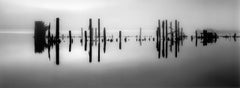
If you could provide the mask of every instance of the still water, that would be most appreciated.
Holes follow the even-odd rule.
[[[183,45],[179,47],[180,49],[177,58],[169,49],[167,58],[162,57],[158,58],[158,52],[156,48],[156,41],[143,41],[141,47],[134,37],[130,38],[128,42],[123,42],[121,51],[119,48],[119,43],[115,41],[111,43],[107,42],[106,47],[106,53],[103,52],[103,44],[101,44],[101,59],[98,63],[97,48],[93,42],[93,55],[91,64],[89,61],[88,51],[84,51],[84,45],[81,45],[79,38],[73,38],[73,43],[71,46],[71,52],[69,52],[69,45],[68,38],[62,41],[59,46],[59,65],[56,65],[55,47],[50,48],[50,59],[48,56],[48,49],[41,53],[35,53],[34,48],[34,39],[32,34],[0,34],[0,88],[73,88],[77,87],[86,88],[159,88],[171,87],[169,88],[188,87],[190,88],[195,87],[235,87],[239,86],[239,56],[240,44],[238,38],[236,42],[228,39],[218,39],[216,43],[209,44],[204,47],[200,42],[196,48],[194,40],[192,43],[189,38],[183,41]]]

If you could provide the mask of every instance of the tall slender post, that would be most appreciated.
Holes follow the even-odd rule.
[[[59,24],[60,19],[58,18],[56,18],[56,38],[55,36],[56,40],[59,40],[59,28],[60,22]]]
[[[179,36],[180,38],[180,22],[178,20],[178,43],[177,41],[178,47],[178,52],[180,51],[179,44],[180,46],[179,38],[180,40]]]
[[[120,30],[119,32],[119,47],[120,51],[122,46],[121,44],[121,42],[122,38],[121,40],[122,34]]]
[[[177,35],[177,20],[175,20],[175,57],[177,57],[177,40],[178,42]]]
[[[195,43],[196,48],[197,47],[198,39],[198,34],[196,29],[195,34],[195,40],[196,38]]]
[[[71,31],[69,31],[69,52],[71,52],[72,39]]]
[[[104,39],[104,47],[103,48],[105,54],[106,48],[106,30],[104,26],[104,33],[103,31]]]
[[[89,49],[90,47],[89,56],[89,61],[91,64],[92,60],[92,37],[93,39],[92,31],[93,27],[92,29],[92,19],[90,17],[89,22],[89,32],[90,38]]]
[[[172,53],[173,40],[173,36],[174,38],[173,33],[174,35],[173,31],[172,22],[170,22],[170,27],[171,35],[171,39],[170,50]]]
[[[163,20],[162,25],[162,36],[164,41],[165,39],[165,33],[164,35],[165,31],[164,28],[165,30],[165,22]]]
[[[167,59],[168,55],[168,22],[167,19],[165,25],[166,23],[166,50],[165,48],[166,52],[165,50],[166,54],[165,56],[166,56]]]
[[[101,37],[100,32],[100,19],[98,19],[98,62],[100,62],[100,35]]]
[[[158,45],[158,56],[160,59],[161,55],[161,22],[162,21],[158,20],[158,41],[157,39]]]
[[[140,28],[140,32],[139,37],[140,47],[142,44],[142,28]]]
[[[85,41],[85,47],[84,49],[86,52],[87,48],[87,31],[84,31]]]

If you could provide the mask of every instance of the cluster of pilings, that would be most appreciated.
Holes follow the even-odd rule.
[[[177,20],[175,20],[175,25],[174,27],[176,28],[173,28],[173,25],[171,21],[169,26],[168,24],[169,24],[168,20],[163,20],[161,23],[161,20],[158,20],[158,26],[156,32],[156,48],[158,52],[158,58],[160,58],[162,53],[162,57],[164,58],[168,58],[168,49],[170,46],[170,52],[173,52],[173,46],[175,46],[175,57],[179,56],[177,55],[180,50],[179,45],[180,47],[180,42],[182,46],[183,44],[183,40],[187,37],[183,32],[183,28],[180,28],[180,22]]]
[[[207,46],[209,42],[210,43],[216,43],[218,38],[219,38],[219,37],[216,32],[210,32],[207,30],[202,30],[202,32],[198,32],[196,29],[195,34],[195,45],[197,48],[198,42],[198,38],[200,41],[203,45],[203,46]],[[193,36],[191,36],[191,41],[193,41]]]
[[[60,19],[58,18],[56,18],[56,34],[54,37],[53,33],[52,35],[50,30],[51,28],[51,24],[47,25],[42,21],[35,21],[34,36],[35,52],[36,53],[42,53],[46,47],[48,50],[48,56],[50,61],[50,48],[54,46],[55,44],[56,48],[56,63],[58,66],[59,62],[59,43],[61,42],[59,38],[59,31]],[[47,37],[46,35],[47,33]]]

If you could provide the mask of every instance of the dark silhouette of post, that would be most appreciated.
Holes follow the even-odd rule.
[[[59,24],[60,19],[58,18],[56,18],[56,37],[55,37],[58,42],[59,38],[59,28],[60,22]]]
[[[100,35],[101,37],[100,32],[100,19],[98,19],[98,60],[100,63]]]
[[[106,48],[106,30],[104,26],[103,37],[104,35],[104,45],[103,50],[105,54]]]
[[[90,17],[89,22],[89,33],[90,37],[89,50],[90,48],[89,53],[89,61],[91,64],[92,60],[92,37],[93,39],[92,30],[93,30],[92,25],[92,19]]]
[[[177,45],[178,38],[176,37],[178,36],[177,33],[178,35],[177,31],[178,27],[177,26],[178,22],[177,24],[177,20],[175,20],[175,57],[177,57],[177,47],[178,43]]]
[[[71,46],[73,41],[72,38],[71,31],[69,31],[69,52],[71,52]]]
[[[158,21],[157,34],[157,41],[156,39],[157,44],[158,58],[162,57],[161,56],[161,21],[159,19]]]
[[[198,34],[196,29],[195,34],[195,40],[196,38],[195,43],[196,48],[197,46],[198,38]]]
[[[165,56],[167,59],[168,55],[168,23],[167,19],[165,23],[166,25],[166,47],[165,51],[166,49],[165,53],[167,54]]]
[[[165,39],[165,22],[163,20],[162,25],[162,37],[164,41]]]
[[[50,50],[51,46],[50,42],[51,40],[50,41],[51,36],[50,38],[51,34],[50,31],[51,27],[51,23],[49,23],[48,30],[48,37],[47,35],[48,41],[48,45],[47,43],[48,49],[48,53],[49,61],[51,56],[50,54]]]
[[[174,38],[173,33],[174,35],[173,31],[172,22],[170,22],[170,29],[171,33],[171,37],[170,41],[171,39],[170,46],[170,50],[172,53],[173,40],[173,36]]]
[[[140,28],[139,38],[140,46],[142,45],[142,28]]]
[[[165,21],[163,19],[162,26],[162,32],[163,36],[162,49],[162,57],[165,57],[165,37],[166,39],[165,34]]]
[[[178,35],[177,33],[178,37],[177,40],[178,38],[177,44],[177,48],[179,49],[177,49],[179,53],[180,50],[179,45],[180,45],[179,41],[180,37],[179,39],[180,35],[179,37],[180,33],[180,30],[179,32],[180,28],[180,22],[178,20],[178,27],[177,25],[178,30],[177,28],[178,33],[177,31]]]
[[[84,33],[85,39],[84,37],[85,41],[85,48],[84,48],[86,52],[87,50],[87,31],[84,31]]]
[[[120,30],[119,33],[119,49],[121,50],[122,47],[121,42],[122,38],[121,40],[122,34]]]

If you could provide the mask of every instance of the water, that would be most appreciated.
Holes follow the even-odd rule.
[[[197,47],[195,46],[195,42],[187,39],[183,42],[183,46],[179,46],[180,50],[176,58],[175,54],[168,51],[168,58],[158,57],[158,53],[156,47],[156,42],[152,41],[142,42],[142,47],[135,39],[135,37],[129,38],[131,40],[127,42],[122,41],[122,49],[119,51],[119,43],[115,41],[112,43],[107,42],[106,47],[106,53],[103,52],[103,45],[101,42],[101,59],[98,63],[97,54],[97,46],[93,46],[93,58],[91,64],[89,61],[88,51],[84,51],[84,43],[82,47],[79,38],[74,38],[73,41],[71,52],[69,52],[69,40],[65,39],[60,43],[59,48],[60,57],[59,60],[59,65],[56,65],[56,59],[55,45],[50,51],[50,59],[48,56],[48,49],[41,53],[35,53],[34,48],[34,39],[32,34],[0,34],[0,87],[3,88],[72,88],[76,87],[91,88],[111,88],[115,87],[124,88],[129,87],[140,88],[179,87],[223,87],[237,87],[239,84],[239,55],[240,49],[239,38],[236,43],[232,40],[220,39],[215,43],[204,46],[199,42]],[[89,51],[89,44],[88,49]]]

